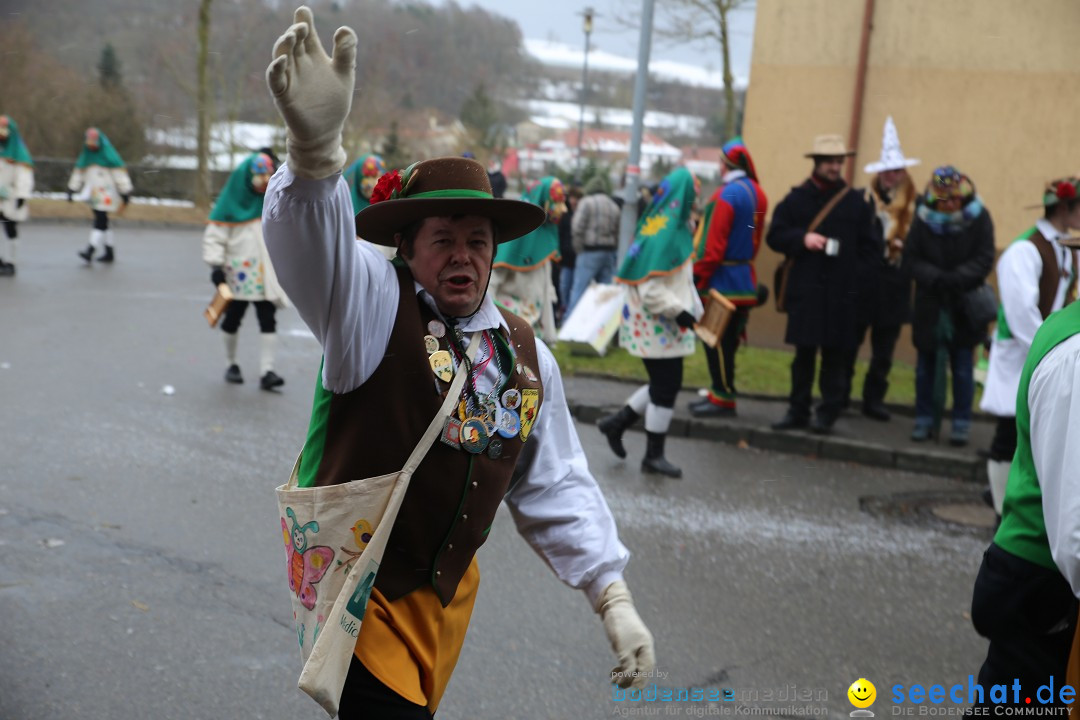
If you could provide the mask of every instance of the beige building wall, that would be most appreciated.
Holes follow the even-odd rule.
[[[855,186],[865,186],[869,180],[861,168],[879,157],[883,123],[887,115],[893,115],[905,155],[923,160],[910,171],[918,188],[924,187],[934,167],[950,163],[972,177],[994,220],[997,246],[1001,249],[1042,213],[1024,207],[1039,203],[1044,181],[1080,171],[1080,0],[875,0],[854,176]],[[867,0],[757,0],[753,58],[743,131],[772,208],[810,173],[810,160],[803,158],[816,134],[838,133],[847,138],[851,127],[862,22]],[[781,347],[785,318],[770,307],[757,312],[752,325],[755,344]],[[760,254],[759,273],[769,286],[778,256],[766,247]],[[910,359],[909,342],[901,339],[901,356]]]

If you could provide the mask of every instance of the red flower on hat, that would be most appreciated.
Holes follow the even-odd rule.
[[[397,169],[386,173],[379,179],[371,194],[370,201],[372,204],[386,200],[396,198],[402,190],[402,183],[400,173]]]
[[[1056,197],[1060,200],[1070,200],[1076,197],[1077,193],[1076,188],[1071,182],[1064,181],[1057,184],[1055,191]]]

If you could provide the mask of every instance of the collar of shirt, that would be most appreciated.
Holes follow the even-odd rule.
[[[732,169],[725,172],[720,180],[724,184],[733,182],[743,177],[746,177],[746,172],[740,169]]]
[[[461,331],[467,335],[473,332],[498,328],[502,328],[509,331],[509,327],[502,314],[497,308],[489,293],[486,293],[478,311],[470,316],[460,327]],[[445,317],[437,307],[434,299],[419,283],[414,280],[414,285],[416,293],[432,310],[436,315],[446,321]]]
[[[1059,239],[1067,236],[1069,234],[1059,232],[1055,227],[1044,218],[1041,218],[1036,221],[1036,227],[1041,234],[1056,245]]]

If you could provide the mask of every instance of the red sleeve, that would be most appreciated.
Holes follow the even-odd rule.
[[[706,233],[704,254],[694,265],[693,271],[694,275],[700,278],[710,278],[723,261],[735,211],[723,198],[717,198]]]

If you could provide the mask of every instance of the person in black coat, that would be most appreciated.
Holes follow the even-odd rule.
[[[965,294],[983,284],[993,268],[995,253],[993,223],[970,179],[951,166],[936,168],[924,195],[919,199],[915,218],[905,243],[903,259],[915,279],[915,289],[912,328],[913,341],[918,353],[916,372],[916,418],[911,440],[924,441],[933,435],[935,378],[939,351],[946,353],[952,372],[953,407],[950,443],[959,446],[966,444],[970,433],[974,392],[974,348],[986,339],[987,325],[976,326],[963,310],[962,299]]]
[[[857,343],[856,327],[859,293],[872,285],[883,255],[882,239],[873,221],[873,210],[860,193],[850,191],[840,174],[848,152],[841,137],[829,135],[816,137],[813,151],[806,155],[814,160],[813,174],[805,183],[792,189],[775,209],[766,241],[770,247],[794,260],[787,279],[785,301],[788,314],[785,342],[797,347],[791,369],[791,392],[787,414],[773,428],[781,431],[805,427],[822,434],[830,432],[842,408],[846,386],[847,359]],[[811,422],[812,389],[817,355],[820,349],[822,360],[818,383],[822,400]],[[813,232],[807,232],[814,218],[837,193],[846,193]]]
[[[873,177],[865,195],[875,210],[875,223],[884,240],[884,254],[876,281],[860,300],[857,333],[858,346],[869,335],[871,355],[862,390],[862,415],[876,420],[889,421],[891,416],[884,402],[889,385],[888,378],[892,365],[894,350],[903,325],[910,322],[913,281],[907,267],[902,264],[903,245],[914,216],[915,202],[919,192],[906,168],[919,164],[919,159],[904,157],[894,122],[890,115],[885,122],[880,159],[865,166],[864,171]],[[852,394],[852,384],[858,352],[857,346],[848,358],[845,409]]]

